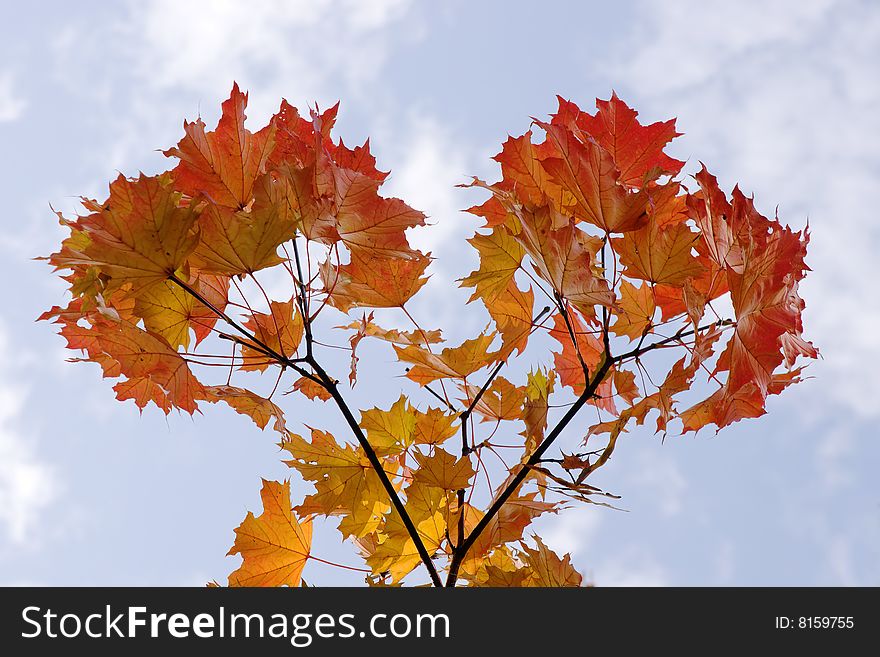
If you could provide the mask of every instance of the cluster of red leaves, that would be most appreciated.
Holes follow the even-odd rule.
[[[387,174],[378,170],[368,144],[351,149],[330,136],[338,107],[304,118],[285,101],[263,129],[253,133],[244,126],[247,97],[235,86],[214,132],[200,120],[184,123],[185,136],[165,154],[178,160],[175,168],[155,176],[117,177],[105,201],[82,199],[87,214],[61,222],[71,233],[48,259],[69,284],[72,301],[41,316],[58,324],[67,344],[114,379],[117,399],[194,413],[200,402],[221,402],[280,433],[288,462],[315,490],[291,509],[289,482],[263,482],[263,515],[249,515],[236,531],[235,552],[244,562],[229,578],[230,585],[297,585],[311,553],[311,518],[339,515],[339,529],[364,554],[369,583],[399,582],[422,563],[436,585],[445,569],[447,583],[505,586],[580,585],[581,576],[536,537],[530,545],[523,534],[535,517],[560,510],[565,499],[590,502],[603,493],[585,480],[608,460],[620,433],[656,410],[658,431],[679,417],[686,432],[763,414],[766,398],[800,379],[797,356],[816,357],[815,348],[802,338],[800,282],[808,238],[762,216],[737,188],[728,199],[704,168],[692,193],[676,179],[683,165],[663,151],[676,134],[673,120],[644,126],[616,95],[590,115],[564,99],[549,122],[534,122],[543,139],[531,132],[507,140],[497,157],[503,178],[495,184],[473,181],[492,195],[470,211],[485,219],[484,229],[469,240],[480,256],[479,268],[460,281],[487,309],[495,329],[438,351],[441,333],[418,326],[404,306],[424,285],[431,256],[410,247],[405,231],[424,224],[424,214],[378,192]],[[347,407],[338,383],[317,360],[320,344],[312,336],[315,319],[328,307],[346,314],[361,308],[398,308],[415,324],[412,331],[382,328],[365,312],[344,326],[351,352],[349,382],[356,382],[359,342],[367,337],[390,342],[411,381],[444,403],[442,408],[421,407],[403,395],[389,409],[363,409],[358,421]],[[299,374],[290,389],[318,402],[336,404],[358,444],[354,446],[310,426],[310,440],[291,432],[273,399],[232,383],[232,374],[270,369]],[[584,403],[604,415],[586,437],[609,434],[603,449],[544,457]],[[524,351],[535,331],[545,331],[562,345],[551,368],[536,368],[518,385],[499,375],[502,365]],[[498,456],[494,434],[509,422],[521,423],[520,457],[511,465],[502,459],[505,479],[493,488],[487,459]],[[266,268],[278,268],[290,282],[289,295],[271,300],[256,275]],[[676,396],[693,389],[700,370],[716,388],[704,400],[679,410]],[[551,430],[557,376],[578,398]],[[661,378],[645,369],[648,360],[674,347],[686,350]],[[207,353],[205,344],[226,345],[232,353]],[[475,493],[480,475],[490,484],[486,493]],[[493,428],[482,436],[473,416]],[[443,446],[458,433],[461,447]],[[218,370],[226,380],[208,380]]]
[[[484,218],[489,232],[470,239],[480,254],[480,268],[464,280],[495,318],[509,349],[523,349],[528,331],[515,332],[509,311],[512,298],[531,300],[532,289],[521,291],[513,280],[528,256],[533,281],[559,308],[551,334],[563,345],[554,362],[563,384],[581,392],[588,376],[606,356],[615,361],[592,402],[614,416],[589,431],[619,433],[632,418],[641,424],[650,410],[658,410],[657,429],[664,432],[671,418],[680,417],[686,432],[714,423],[718,428],[765,413],[765,399],[799,379],[800,369],[793,369],[796,356],[817,357],[815,348],[802,338],[802,302],[796,288],[808,269],[804,262],[808,237],[761,215],[737,187],[729,200],[705,167],[696,175],[697,189],[689,194],[677,178],[683,164],[663,151],[676,134],[674,120],[642,126],[633,111],[614,94],[609,101],[597,101],[598,112],[590,115],[563,98],[549,123],[534,122],[546,136],[537,142],[531,133],[509,138],[496,158],[502,167],[502,180],[490,186],[476,179],[473,184],[492,191],[491,199],[470,211]],[[652,392],[639,390],[636,383],[648,351],[684,345],[690,353],[674,363]],[[679,412],[673,397],[691,388],[701,368],[718,388],[707,398]],[[733,331],[711,370],[709,366],[725,328]],[[516,318],[525,327],[533,313],[530,302]],[[718,307],[733,310],[727,319],[712,304],[729,295]],[[616,410],[615,396],[624,402],[623,410]],[[700,325],[709,313],[714,321]]]

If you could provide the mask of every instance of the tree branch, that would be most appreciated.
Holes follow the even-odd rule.
[[[428,571],[434,586],[441,587],[442,583],[432,560],[414,524],[408,514],[403,503],[383,467],[378,457],[341,394],[335,381],[312,357],[308,359],[324,387],[333,399],[360,445],[390,498],[392,505],[400,516],[407,531],[414,543],[420,557]]]
[[[556,298],[557,306],[563,318],[572,342],[572,346],[576,353],[584,374],[585,380],[589,380],[589,372],[580,350],[576,335],[567,310],[565,306],[565,302],[561,296],[554,292]],[[604,336],[607,341],[607,332],[605,332]]]
[[[231,335],[224,338],[243,344],[274,359],[283,366],[289,366],[301,373],[307,373],[296,364],[303,361],[296,359],[291,359],[280,354],[260,340],[253,334],[244,328],[223,311],[219,309],[198,292],[175,275],[171,274],[169,279],[195,298],[245,337],[251,345],[235,339]],[[221,337],[226,335],[221,333]]]
[[[312,345],[313,341],[312,338],[311,323],[312,319],[309,314],[309,301],[303,277],[301,263],[295,235],[292,242],[297,272],[297,282],[299,289],[299,294],[298,294],[300,309],[303,319],[304,329],[306,342],[307,358],[311,358],[313,352]]]
[[[468,551],[511,496],[519,487],[527,477],[533,466],[537,464],[545,453],[579,411],[593,395],[615,361],[609,358],[606,353],[606,358],[598,368],[595,375],[578,398],[555,427],[535,450],[506,487],[498,496],[488,510],[461,545],[455,549],[450,565],[446,586],[451,587],[455,586],[460,567]]]
[[[392,504],[399,514],[423,561],[435,586],[442,587],[442,582],[418,532],[376,454],[340,393],[335,381],[317,362],[312,355],[312,336],[310,328],[311,321],[308,314],[304,293],[301,286],[301,301],[304,319],[304,325],[308,354],[305,359],[294,360],[277,353],[241,326],[225,313],[212,304],[190,286],[172,274],[169,278],[183,289],[193,296],[230,325],[245,336],[248,341],[254,343],[248,347],[258,346],[256,350],[268,356],[283,366],[289,366],[302,375],[322,385],[332,397],[365,453],[391,500]],[[317,377],[298,365],[302,361],[311,365]],[[238,342],[231,335],[226,338]]]
[[[461,415],[462,421],[468,418],[493,381],[497,376],[502,368],[506,363],[506,359],[498,362],[491,372],[486,380],[466,409]],[[544,315],[550,312],[550,306],[545,306],[532,320],[533,325],[537,323]]]
[[[313,337],[311,327],[313,318],[310,316],[307,291],[303,282],[302,267],[295,237],[292,244],[298,277],[300,311],[303,316],[306,353],[305,361],[310,364],[316,375],[319,383],[330,394],[362,449],[388,495],[392,505],[399,515],[410,537],[413,541],[419,555],[427,570],[434,585],[440,587],[442,583],[432,560],[415,526],[376,453],[340,392],[337,383],[315,359],[313,353]]]
[[[704,330],[714,327],[721,327],[732,326],[736,324],[734,320],[724,319],[693,329],[685,331],[684,329],[669,337],[644,347],[638,347],[631,351],[620,355],[611,359],[615,363],[619,363],[625,360],[633,357],[638,358],[651,351],[662,347],[670,343],[675,342]]]

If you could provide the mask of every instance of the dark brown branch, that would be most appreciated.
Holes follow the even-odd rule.
[[[464,507],[465,501],[465,487],[457,490],[458,511],[459,515],[458,520],[458,528],[457,545],[453,546],[456,551],[464,541],[465,515],[465,511]],[[463,458],[467,456],[470,451],[467,428],[468,426],[468,416],[463,413],[461,416],[461,432],[462,440],[461,453]]]
[[[306,342],[307,358],[311,358],[313,351],[313,341],[311,327],[312,318],[309,314],[309,301],[305,285],[303,281],[303,276],[301,263],[295,234],[292,243],[297,272],[298,294],[300,309],[303,319],[304,329]]]
[[[364,433],[338,389],[336,382],[313,358],[309,358],[310,363],[321,381],[321,385],[326,389],[333,399],[360,445],[390,498],[392,505],[399,515],[407,531],[414,543],[420,557],[428,571],[434,586],[442,587],[442,582],[424,543],[398,494],[383,467],[375,451],[368,441]]]
[[[467,408],[461,415],[462,421],[468,418],[493,381],[497,376],[502,368],[506,364],[506,360],[501,360],[494,368]],[[533,325],[537,323],[544,315],[550,312],[550,306],[545,306],[532,320]]]
[[[467,433],[468,422],[472,412],[501,370],[506,363],[506,360],[501,360],[495,366],[480,389],[460,416],[462,441],[461,456],[465,457],[476,449],[470,446]],[[459,545],[454,547],[457,551],[464,539],[464,516],[465,488],[457,490],[459,515],[458,522],[458,539]],[[532,320],[532,325],[536,324],[544,315],[550,312],[549,306],[545,306]]]
[[[585,380],[589,380],[589,371],[580,349],[574,329],[567,310],[565,306],[565,302],[561,296],[555,293],[557,306],[562,316],[570,337],[572,341],[572,345],[577,355],[578,360],[582,368],[584,374]],[[607,331],[603,338],[607,340]]]
[[[674,342],[680,341],[682,338],[691,336],[701,331],[714,327],[734,326],[736,321],[725,319],[686,331],[682,329],[675,334],[645,347],[638,347],[631,351],[612,358],[614,363],[619,363],[633,357],[638,358],[649,352]]]
[[[536,449],[506,487],[496,498],[492,505],[460,546],[455,549],[450,565],[446,586],[451,587],[455,585],[460,567],[468,551],[507,501],[525,480],[534,465],[540,462],[543,455],[550,447],[574,417],[593,395],[615,361],[606,357],[581,394],[559,422]]]
[[[254,335],[240,325],[227,314],[215,306],[202,295],[172,273],[169,279],[195,298],[245,337],[247,342],[240,341],[231,336],[220,335],[245,345],[276,360],[280,365],[295,367],[293,369],[302,370],[296,366],[297,361],[283,356],[260,340]]]
[[[442,581],[418,531],[377,455],[338,389],[337,381],[327,373],[315,359],[313,353],[313,338],[311,325],[314,318],[310,316],[307,292],[303,279],[301,262],[295,238],[293,239],[293,248],[298,277],[300,311],[303,315],[304,331],[306,343],[306,353],[305,361],[310,364],[316,375],[318,382],[331,396],[368,459],[389,497],[392,505],[399,515],[409,535],[416,547],[417,551],[429,574],[433,584],[438,587],[442,586]]]

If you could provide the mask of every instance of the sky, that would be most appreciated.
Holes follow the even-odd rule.
[[[463,310],[468,294],[453,282],[473,269],[477,257],[460,246],[478,222],[460,211],[481,198],[454,186],[474,176],[497,178],[492,157],[508,134],[523,134],[531,119],[554,111],[557,93],[587,108],[614,90],[648,122],[677,117],[680,136],[670,147],[692,175],[703,161],[729,191],[737,182],[763,212],[799,229],[810,221],[809,274],[801,286],[806,334],[823,356],[809,368],[810,379],[769,400],[768,415],[713,432],[661,440],[646,426],[628,433],[595,483],[622,496],[619,511],[592,506],[573,508],[537,522],[536,530],[596,585],[880,585],[880,506],[878,424],[880,420],[880,304],[875,265],[880,242],[880,5],[846,0],[713,2],[573,2],[357,0],[160,2],[14,3],[0,29],[0,234],[0,508],[0,585],[202,585],[235,570],[239,558],[225,555],[247,510],[259,511],[259,478],[288,478],[273,437],[227,409],[211,408],[193,418],[119,403],[95,365],[72,364],[50,324],[33,321],[45,308],[65,302],[64,286],[37,257],[54,251],[63,235],[51,208],[74,214],[79,196],[103,198],[112,177],[161,171],[171,165],[159,152],[180,140],[183,118],[215,122],[234,80],[250,94],[249,126],[262,126],[283,97],[301,108],[342,103],[336,133],[351,145],[369,137],[381,169],[393,171],[383,190],[426,212],[432,225],[412,232],[412,243],[433,253],[432,278],[412,310],[453,342],[480,332],[484,317]],[[386,407],[400,395],[399,379],[380,376],[394,359],[378,349],[363,353],[381,363],[352,394],[355,405]],[[319,556],[355,564],[353,548],[341,542],[330,521],[315,528]],[[304,574],[311,584],[359,584],[359,575],[310,563]],[[312,420],[313,407],[289,395],[283,402],[289,421]],[[325,412],[323,427],[341,428],[338,419]]]

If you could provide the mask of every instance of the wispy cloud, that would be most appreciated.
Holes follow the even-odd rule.
[[[247,4],[230,0],[179,3],[172,0],[132,4],[131,28],[138,75],[152,87],[163,89],[201,90],[212,94],[218,89],[226,89],[234,77],[244,84],[259,82],[270,97],[294,93],[305,99],[330,100],[340,91],[327,83],[343,83],[348,92],[365,92],[381,70],[388,53],[390,37],[387,30],[405,16],[411,4],[409,0],[380,0],[366,3],[349,0],[274,0]]]
[[[643,107],[677,113],[688,153],[698,154],[729,188],[738,180],[746,193],[755,192],[758,208],[771,215],[777,203],[781,219],[801,228],[809,217],[812,236],[808,261],[813,270],[801,289],[806,302],[807,335],[818,343],[826,360],[811,368],[826,381],[821,394],[861,416],[877,417],[880,405],[871,401],[880,397],[880,379],[864,363],[880,361],[880,348],[874,328],[880,323],[880,299],[870,267],[878,238],[876,213],[869,201],[880,193],[880,131],[876,120],[880,112],[880,86],[876,82],[876,61],[880,60],[880,14],[874,4],[846,0],[793,3],[756,1],[723,4],[698,2],[663,3],[645,1],[635,13],[641,18],[631,38],[624,41],[627,54],[613,69]],[[802,394],[819,394],[820,388],[805,386]]]
[[[14,77],[10,71],[0,71],[0,123],[15,121],[21,117],[27,105],[26,101],[19,95],[15,88],[14,81]]]
[[[9,363],[14,361],[4,328],[0,325],[0,529],[11,542],[20,543],[32,538],[34,527],[40,523],[40,511],[53,501],[56,491],[52,468],[36,458],[21,427],[22,421],[21,413],[24,400],[24,393],[21,387],[21,378],[9,370]]]
[[[637,451],[632,457],[634,461],[629,471],[629,482],[632,486],[632,493],[642,493],[655,504],[660,514],[666,517],[672,517],[681,513],[684,507],[685,497],[687,490],[687,482],[673,456],[667,451],[653,449],[649,451]]]
[[[634,546],[628,546],[620,551],[614,556],[597,564],[595,582],[596,586],[615,587],[657,587],[668,586],[672,583],[666,570],[649,551],[643,548]]]

